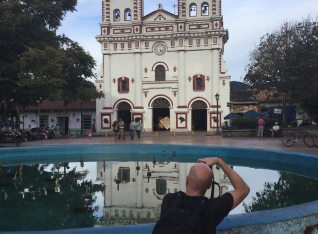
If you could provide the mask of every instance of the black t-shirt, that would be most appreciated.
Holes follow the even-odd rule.
[[[210,203],[208,207],[202,212],[200,217],[201,221],[201,228],[202,234],[211,234],[214,229],[219,225],[224,218],[228,215],[232,208],[234,200],[233,201],[233,196],[229,193],[225,193],[224,195],[218,198],[214,198],[213,201],[213,205],[210,199]],[[169,207],[169,201],[171,197],[174,194],[170,193],[165,196],[161,207],[161,213],[162,215],[163,211]],[[202,201],[202,197],[195,197],[187,196],[187,194],[185,200],[190,202],[195,200],[197,199]]]

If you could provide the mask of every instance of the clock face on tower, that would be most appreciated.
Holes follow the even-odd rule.
[[[163,43],[160,42],[156,44],[154,48],[154,50],[155,54],[159,56],[162,55],[166,52],[166,47],[164,43]]]

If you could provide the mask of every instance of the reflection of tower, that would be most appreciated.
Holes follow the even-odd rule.
[[[112,162],[107,162],[105,169],[105,182],[106,186],[105,190],[105,206],[107,207],[111,207],[112,205]]]
[[[136,174],[136,207],[139,208],[143,207],[143,174],[143,170],[142,170],[140,171],[139,172],[137,176]],[[145,163],[140,162],[139,164],[140,168],[143,168],[143,164]]]
[[[186,163],[179,163],[179,190],[185,192],[186,192],[186,184],[187,168]]]

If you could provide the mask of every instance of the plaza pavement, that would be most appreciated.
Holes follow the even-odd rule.
[[[292,152],[299,152],[318,155],[318,147],[308,148],[303,142],[297,143],[297,142],[291,147],[285,147],[282,143],[282,138],[273,138],[265,137],[261,138],[253,137],[241,137],[223,138],[223,136],[211,136],[209,132],[194,132],[194,136],[191,135],[191,132],[183,133],[176,132],[176,136],[173,135],[173,132],[159,132],[157,137],[155,132],[142,132],[140,140],[136,138],[136,133],[134,140],[131,140],[128,132],[126,132],[126,139],[122,141],[119,140],[115,141],[114,138],[113,133],[108,133],[106,138],[104,133],[94,133],[91,140],[86,136],[75,136],[75,140],[71,136],[58,139],[49,139],[34,141],[22,142],[21,147],[42,146],[67,145],[78,145],[89,144],[93,145],[98,144],[117,144],[121,145],[130,144],[156,144],[179,145],[194,145],[217,146],[222,146],[248,148],[268,149]],[[15,147],[15,143],[0,143],[0,147]],[[315,143],[318,143],[318,138],[315,138]]]

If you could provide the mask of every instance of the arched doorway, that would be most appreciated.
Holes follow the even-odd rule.
[[[207,106],[205,102],[201,101],[195,101],[192,105],[192,129],[195,130],[203,131],[207,131]]]
[[[125,102],[121,102],[118,106],[117,118],[118,122],[120,118],[124,121],[125,125],[125,130],[129,130],[129,125],[131,122],[131,107],[129,103]]]
[[[156,131],[161,130],[166,131],[170,131],[170,102],[163,98],[158,98],[152,103],[153,111],[153,130]]]

